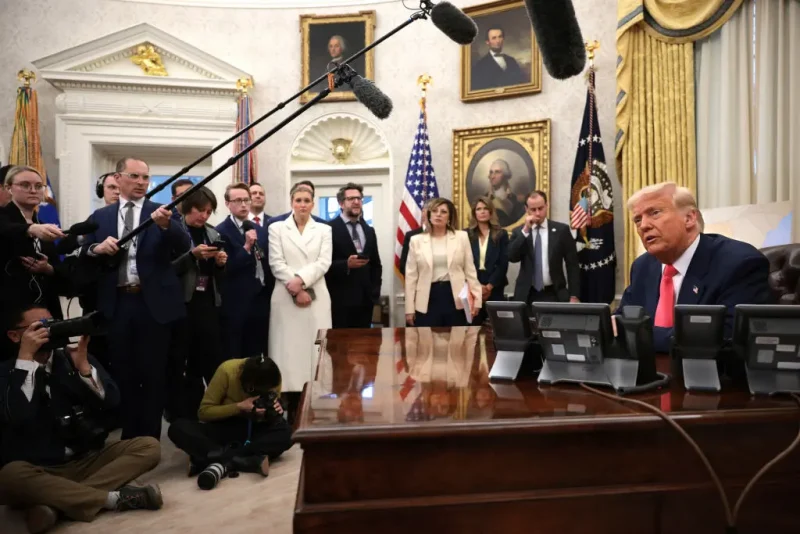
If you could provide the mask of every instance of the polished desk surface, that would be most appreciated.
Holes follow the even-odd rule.
[[[444,329],[414,328],[402,329],[328,330],[319,336],[320,356],[314,380],[306,386],[299,423],[294,438],[304,449],[293,530],[299,534],[348,534],[424,532],[482,532],[561,534],[592,532],[622,534],[676,534],[722,532],[722,510],[707,471],[685,441],[661,419],[644,408],[601,397],[576,385],[539,386],[534,376],[507,383],[488,380],[495,353],[490,330],[476,327]],[[666,411],[690,433],[707,455],[732,497],[738,495],[751,476],[795,438],[800,412],[793,400],[751,396],[744,385],[724,383],[721,394],[688,393],[677,379],[665,389],[631,396]],[[740,534],[797,533],[800,522],[797,483],[800,472],[800,452],[781,460],[758,484],[739,516]],[[669,373],[670,359],[658,357],[658,370]]]
[[[539,385],[533,376],[511,382],[490,381],[488,374],[496,355],[490,329],[478,327],[329,330],[321,335],[317,379],[308,385],[304,412],[295,436],[297,441],[343,437],[355,432],[364,437],[372,433],[401,435],[405,433],[443,434],[496,429],[500,431],[509,426],[534,432],[562,432],[572,427],[624,424],[663,424],[657,416],[641,407],[606,399],[574,385],[561,384],[552,386]],[[769,417],[781,420],[797,420],[798,407],[791,399],[779,397],[753,397],[743,385],[724,384],[722,393],[688,393],[679,380],[672,379],[668,388],[630,396],[662,409],[686,425]],[[669,373],[670,362],[667,356],[659,356],[657,363],[660,371]]]

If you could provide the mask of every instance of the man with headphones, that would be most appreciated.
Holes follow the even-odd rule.
[[[102,175],[98,178],[95,191],[97,197],[104,200],[105,207],[119,201],[119,188],[113,171]]]

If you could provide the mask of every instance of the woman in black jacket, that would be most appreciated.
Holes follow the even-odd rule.
[[[499,225],[493,204],[488,197],[480,197],[473,203],[470,224],[467,230],[472,248],[474,261],[482,291],[482,302],[505,300],[504,290],[508,282],[506,276],[508,268],[508,233]],[[474,319],[473,324],[478,325],[482,324],[487,318],[485,303],[480,312]]]

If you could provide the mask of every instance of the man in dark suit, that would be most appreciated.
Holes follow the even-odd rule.
[[[472,69],[471,80],[471,90],[475,91],[479,90],[490,89],[525,83],[525,76],[516,60],[512,57],[502,52],[504,44],[504,31],[500,26],[489,27],[486,33],[486,43],[490,50],[488,54],[476,62]]]
[[[751,245],[715,234],[701,234],[696,201],[690,191],[671,182],[667,182],[644,188],[629,198],[628,206],[638,233],[647,252],[633,262],[630,273],[630,284],[624,292],[620,306],[633,305],[642,306],[654,324],[654,345],[657,352],[669,352],[673,333],[674,304],[726,305],[727,309],[725,325],[725,337],[730,338],[732,334],[734,313],[736,304],[773,304],[773,296],[768,285],[769,265],[765,256]]]
[[[378,248],[376,233],[362,218],[363,186],[353,183],[348,183],[337,192],[337,197],[342,213],[329,223],[332,228],[332,263],[325,277],[331,300],[333,328],[370,328],[372,321],[373,306],[379,302],[382,278],[382,268]]]
[[[266,198],[265,191],[262,185],[258,182],[254,182],[249,185],[249,189],[251,196],[251,202],[248,219],[259,226],[265,227],[271,216],[264,212]]]
[[[524,225],[513,230],[509,246],[509,261],[513,263],[522,262],[517,278],[513,300],[527,302],[579,302],[580,286],[580,273],[575,242],[567,225],[547,219],[547,194],[541,191],[533,191],[526,200],[526,216]],[[564,265],[567,271],[567,280],[564,276]]]
[[[272,217],[270,217],[267,221],[265,228],[274,222],[286,220],[292,213],[291,211]],[[315,194],[315,186],[311,181],[305,180],[297,183],[297,185],[306,185],[311,188],[313,194]],[[328,223],[325,219],[319,217],[312,214],[311,216],[313,220],[319,223]]]
[[[143,161],[128,156],[117,162],[114,176],[120,188],[120,201],[93,212],[89,219],[98,225],[98,229],[85,238],[84,255],[89,257],[114,256],[119,260],[112,269],[101,270],[97,282],[97,308],[109,321],[108,337],[113,374],[121,389],[122,439],[149,435],[160,440],[162,415],[165,403],[167,360],[174,324],[185,316],[186,312],[181,284],[172,266],[172,253],[182,254],[190,248],[190,238],[184,228],[171,219],[171,212],[163,206],[145,199],[150,177],[148,165]],[[155,223],[134,238],[125,249],[120,250],[117,241],[150,217]]]
[[[223,236],[228,257],[222,294],[222,313],[224,328],[224,338],[227,342],[227,349],[224,359],[244,358],[262,354],[267,355],[270,299],[274,280],[268,263],[268,237],[265,229],[248,221],[251,197],[248,186],[242,182],[227,186],[225,194],[225,203],[231,215],[215,228]],[[252,224],[254,228],[247,230],[243,226]]]

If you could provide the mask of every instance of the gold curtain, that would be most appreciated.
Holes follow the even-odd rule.
[[[693,42],[714,32],[739,8],[743,0],[618,0],[617,51],[617,81],[615,155],[625,203],[634,192],[643,187],[665,181],[673,181],[696,192],[696,160],[694,58]],[[625,284],[629,283],[629,268],[636,256],[638,239],[630,218],[626,213],[624,254]]]

